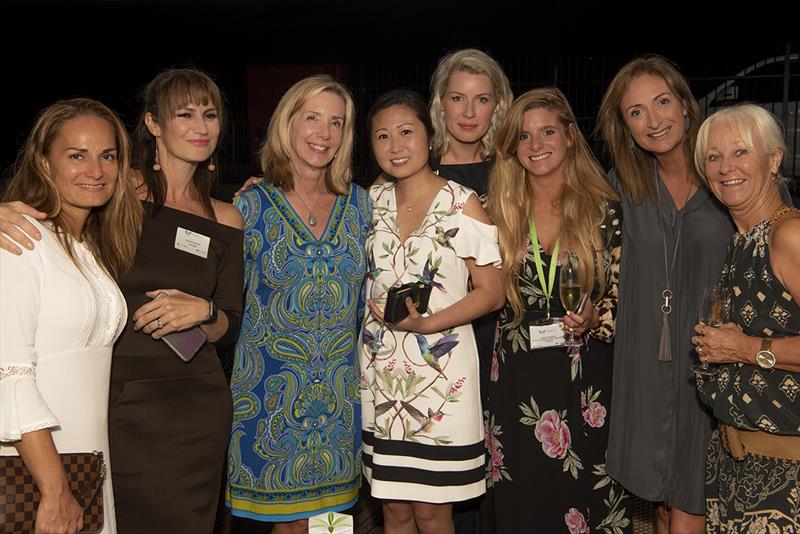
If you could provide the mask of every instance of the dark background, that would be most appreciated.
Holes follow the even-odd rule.
[[[359,113],[358,132],[370,101],[386,90],[400,86],[414,88],[427,97],[429,79],[441,54],[461,47],[478,47],[490,53],[505,68],[515,94],[545,84],[556,84],[569,96],[585,135],[591,134],[601,94],[617,69],[638,53],[653,52],[668,56],[683,69],[698,99],[755,62],[800,50],[800,33],[790,25],[796,16],[791,8],[752,4],[737,11],[733,4],[686,8],[673,4],[627,5],[595,2],[591,8],[576,2],[544,3],[539,1],[466,3],[430,1],[260,1],[150,2],[119,0],[115,1],[5,2],[0,44],[6,120],[0,131],[0,168],[6,169],[13,161],[37,111],[57,99],[80,95],[98,98],[119,112],[130,127],[136,121],[139,91],[161,68],[192,65],[211,73],[227,95],[231,120],[220,164],[221,198],[257,169],[253,158],[276,100],[295,80],[315,72],[332,72],[352,89]],[[783,101],[783,64],[759,71],[754,95],[743,89],[737,98],[769,102]],[[375,174],[363,136],[358,133],[355,159],[357,182],[369,182]],[[800,61],[790,63],[789,112],[796,117],[800,88]],[[789,142],[799,147],[795,132],[789,132]],[[601,142],[590,139],[602,157]]]

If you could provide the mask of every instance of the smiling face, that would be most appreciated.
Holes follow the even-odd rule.
[[[516,152],[519,162],[525,169],[529,179],[543,179],[551,177],[563,180],[563,165],[567,157],[568,150],[573,144],[573,138],[572,131],[564,126],[556,113],[552,110],[545,108],[535,108],[527,111],[523,114],[523,121],[519,141]]]
[[[374,116],[371,126],[371,141],[376,160],[383,172],[396,179],[400,180],[416,174],[428,168],[429,148],[429,140],[424,125],[413,111],[406,106],[398,105],[393,105],[380,111]]]
[[[753,139],[753,146],[748,146],[731,125],[724,122],[716,122],[710,127],[704,159],[704,172],[712,191],[723,204],[733,211],[746,209],[765,200],[776,186],[771,177],[778,171],[782,154],[778,151],[772,155],[768,154],[760,139]]]
[[[659,76],[648,74],[643,74],[632,79],[623,93],[620,106],[620,111],[634,141],[643,149],[655,155],[665,155],[679,148],[685,136],[686,124],[685,111],[682,103],[672,92],[664,79]]]
[[[497,106],[496,98],[491,80],[485,74],[472,74],[468,72],[460,71],[450,75],[445,93],[442,99],[442,110],[444,114],[447,133],[450,141],[466,144],[478,143],[490,127],[492,117]]]
[[[118,175],[117,147],[113,127],[108,121],[92,115],[86,115],[73,118],[64,122],[49,149],[44,162],[57,189],[62,203],[62,208],[69,221],[70,229],[77,238],[80,234],[84,223],[92,209],[106,204],[113,194]]]
[[[159,152],[159,163],[163,166],[169,165],[172,158],[191,164],[197,164],[210,158],[216,148],[220,133],[220,123],[217,108],[210,102],[203,104],[189,102],[183,106],[178,108],[173,115],[164,120],[160,124],[155,121],[151,114],[147,114],[145,118],[149,129],[156,136]]]
[[[342,141],[343,131],[346,112],[344,99],[335,93],[324,91],[307,100],[297,112],[291,117],[290,132],[290,141],[292,149],[292,165],[296,172],[306,173],[310,171],[316,175],[323,172],[333,159]]]

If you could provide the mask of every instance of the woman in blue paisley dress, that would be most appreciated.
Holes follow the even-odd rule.
[[[369,229],[370,201],[364,190],[350,183],[354,111],[353,100],[345,87],[327,76],[319,75],[300,80],[282,97],[271,119],[260,159],[265,181],[242,194],[236,202],[245,220],[245,316],[237,345],[231,386],[234,405],[234,420],[229,452],[229,477],[226,498],[234,516],[275,523],[272,532],[307,532],[307,518],[323,512],[345,510],[356,502],[360,485],[360,410],[356,364],[357,331],[364,308],[362,289],[367,267],[363,246]]]
[[[397,89],[378,98],[369,113],[367,123],[376,160],[389,181],[369,189],[374,206],[371,232],[366,245],[370,266],[367,284],[370,298],[381,298],[394,285],[420,281],[431,289],[427,310],[421,315],[406,298],[409,315],[381,335],[382,310],[372,299],[365,320],[361,347],[364,471],[373,497],[382,499],[385,532],[412,532],[446,534],[454,532],[452,505],[484,494],[484,457],[477,347],[470,321],[503,305],[496,233],[473,190],[437,176],[429,167],[431,126],[425,104],[416,93]]]
[[[717,372],[712,376],[698,376],[697,383],[702,397],[718,421],[706,453],[706,533],[757,532],[800,533],[800,305],[800,211],[788,207],[781,197],[780,163],[787,150],[780,124],[767,110],[749,103],[726,108],[708,117],[699,129],[694,161],[710,190],[729,210],[736,228],[719,283],[728,290],[724,308],[726,322],[716,328],[697,324],[692,340],[701,361]]]

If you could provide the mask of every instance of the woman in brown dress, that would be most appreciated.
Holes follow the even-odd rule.
[[[206,74],[190,69],[173,69],[161,73],[145,88],[143,113],[136,132],[134,164],[143,177],[138,191],[145,208],[145,219],[133,270],[120,283],[132,319],[115,348],[112,370],[109,415],[110,448],[118,478],[114,479],[119,533],[207,533],[213,529],[232,412],[230,393],[214,347],[229,344],[237,337],[242,305],[242,218],[234,207],[210,197],[215,168],[213,156],[224,118],[219,88]],[[209,340],[189,362],[183,361],[160,339],[168,333],[200,327]]]

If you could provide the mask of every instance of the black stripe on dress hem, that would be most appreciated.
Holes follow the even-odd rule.
[[[431,486],[465,486],[483,481],[485,476],[485,470],[483,466],[465,471],[456,472],[452,471],[432,471],[407,467],[372,465],[372,481],[406,483],[413,483]]]
[[[362,439],[364,443],[373,447],[373,454],[401,456],[409,456],[425,460],[442,461],[466,461],[485,456],[485,449],[483,441],[468,445],[430,445],[408,441],[376,439],[371,432],[362,431]]]

